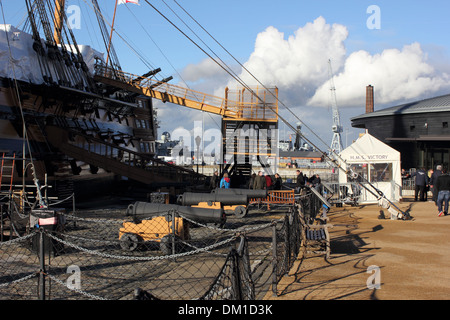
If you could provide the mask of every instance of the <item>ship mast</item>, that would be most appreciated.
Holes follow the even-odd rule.
[[[116,13],[118,2],[118,0],[116,0],[115,5],[112,24],[111,27],[111,29],[108,46],[107,51],[106,66],[108,65],[110,53],[112,38],[113,33],[114,29],[114,25]]]
[[[54,22],[54,37],[56,45],[61,44],[61,35],[63,23],[64,16],[65,0],[56,0],[55,3],[55,10],[54,17],[55,15]]]

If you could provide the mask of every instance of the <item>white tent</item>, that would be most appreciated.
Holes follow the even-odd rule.
[[[367,133],[359,138],[351,145],[341,152],[340,157],[340,165],[348,170],[357,173],[366,180],[378,189],[383,192],[386,198],[393,202],[398,202],[401,198],[401,185],[402,187],[400,153],[394,149]],[[360,203],[377,203],[377,197],[369,192],[365,188],[361,188]],[[352,178],[340,169],[339,176],[339,181],[340,185],[352,182]],[[368,187],[371,191],[376,193],[369,185]]]

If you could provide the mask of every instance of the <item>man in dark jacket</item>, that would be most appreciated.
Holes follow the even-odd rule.
[[[450,197],[450,175],[446,172],[444,171],[437,179],[436,185],[435,186],[437,190],[438,194],[437,199],[438,212],[438,216],[447,215],[448,213],[448,209]],[[442,202],[444,202],[444,212],[442,209]]]
[[[322,185],[321,184],[321,180],[319,174],[316,174],[311,177],[310,181],[312,185],[316,190],[320,192],[321,190]]]
[[[415,177],[415,201],[419,200],[418,199],[418,195],[420,194],[420,201],[426,201],[426,189],[429,184],[429,179],[427,174],[423,168],[422,168],[411,174],[411,177]]]
[[[436,188],[435,186],[438,178],[442,173],[442,167],[441,165],[437,165],[436,169],[431,176],[430,181],[430,189],[432,192],[432,199],[437,205],[437,200],[438,192],[436,192]]]
[[[300,193],[301,189],[305,187],[305,180],[303,175],[301,171],[300,170],[296,170],[297,177],[296,184],[296,192],[299,193]]]
[[[281,190],[282,188],[282,180],[281,176],[277,173],[275,175],[274,190]]]
[[[219,180],[220,180],[218,175],[218,171],[215,171],[213,175],[210,179],[210,189],[212,190],[218,188],[219,184]]]
[[[253,189],[257,190],[258,189],[266,189],[266,180],[264,176],[263,175],[262,171],[259,171],[257,176],[255,178],[253,186]]]

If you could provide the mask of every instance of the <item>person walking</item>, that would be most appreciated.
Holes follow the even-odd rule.
[[[420,200],[421,201],[426,201],[426,196],[425,191],[426,193],[426,188],[429,184],[429,180],[427,174],[423,168],[421,168],[415,172],[411,174],[411,177],[415,177],[415,192],[414,197],[416,202],[419,198]]]
[[[436,191],[438,192],[437,200],[438,212],[438,216],[448,215],[448,209],[450,197],[450,176],[445,170],[437,179],[435,187],[436,187]],[[444,202],[444,210],[442,210],[443,204]]]
[[[219,180],[218,171],[216,170],[213,175],[210,179],[210,189],[212,190],[218,188],[219,184]]]
[[[301,171],[300,170],[296,170],[297,177],[296,184],[296,192],[299,193],[300,193],[301,189],[305,187],[305,180],[303,175]]]
[[[264,176],[263,175],[262,171],[259,171],[257,176],[255,178],[253,184],[253,189],[257,190],[258,189],[266,189],[266,180]]]
[[[440,175],[442,175],[442,166],[437,164],[436,169],[431,176],[430,183],[430,189],[432,192],[432,199],[435,203],[437,206],[437,198],[438,194],[435,187],[437,180]]]

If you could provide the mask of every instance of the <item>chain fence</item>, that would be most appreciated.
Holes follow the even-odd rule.
[[[32,211],[29,215],[12,214],[11,225],[18,237],[0,243],[0,299],[5,300],[205,300],[260,300],[269,292],[277,296],[277,284],[290,270],[299,253],[302,241],[302,226],[298,217],[303,214],[314,215],[318,206],[313,193],[302,195],[299,201],[301,210],[296,206],[275,206],[271,211],[253,210],[244,219],[228,215],[225,222],[200,221],[175,210],[159,212],[150,216],[129,214],[128,208],[78,211],[74,214],[57,209]]]

